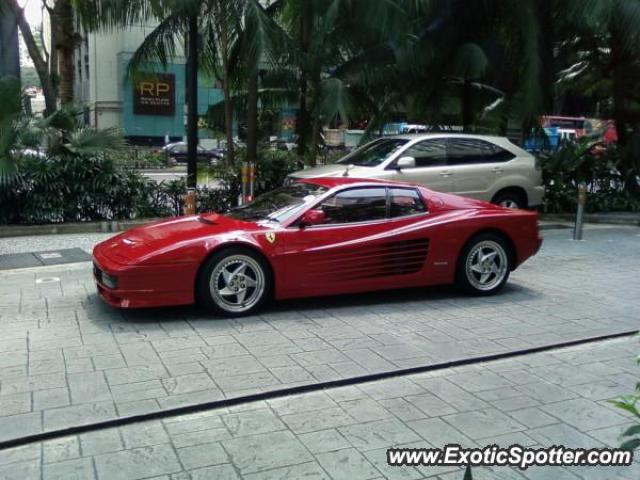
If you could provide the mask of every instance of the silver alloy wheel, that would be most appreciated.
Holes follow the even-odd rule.
[[[519,204],[514,200],[512,199],[505,199],[499,203],[499,207],[500,206],[507,208],[516,209],[520,208]]]
[[[265,275],[259,263],[251,257],[239,254],[226,257],[216,265],[210,278],[209,287],[212,298],[218,307],[229,312],[240,313],[251,309],[263,296],[265,289]]]
[[[504,279],[508,271],[508,261],[507,254],[504,249],[499,243],[489,240],[485,240],[478,243],[472,248],[467,257],[465,267],[465,273],[470,284],[476,289],[482,291],[489,291],[499,286]]]

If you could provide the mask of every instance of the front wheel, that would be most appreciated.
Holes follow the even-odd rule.
[[[513,191],[504,191],[506,192],[499,193],[492,199],[492,203],[506,208],[515,209],[523,209],[527,207],[526,202],[521,194],[517,192]]]
[[[502,289],[509,276],[511,268],[511,258],[508,245],[504,239],[497,235],[488,233],[476,236],[465,246],[458,261],[456,276],[456,284],[468,293],[479,295],[491,295]]]
[[[197,296],[200,303],[206,308],[224,316],[233,317],[246,315],[256,312],[271,296],[272,284],[269,266],[265,260],[258,254],[248,249],[240,248],[229,248],[216,253],[205,263],[200,273],[197,283]]]

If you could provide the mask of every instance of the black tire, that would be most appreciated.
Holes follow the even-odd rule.
[[[472,238],[461,251],[456,268],[456,285],[468,294],[483,296],[492,295],[500,291],[504,286],[508,279],[513,263],[513,253],[507,241],[502,236],[492,233],[482,233]],[[482,284],[483,274],[488,273],[483,270],[490,265],[483,266],[474,264],[483,256],[490,253],[492,249],[498,251],[492,266],[496,266],[497,272],[490,273],[484,286]],[[483,246],[487,247],[480,251],[479,257],[477,251]],[[474,266],[484,271],[473,270]]]
[[[273,281],[271,269],[267,261],[258,253],[251,249],[240,247],[228,247],[215,253],[207,259],[200,270],[196,283],[196,298],[199,305],[216,314],[227,317],[238,317],[253,314],[272,298],[273,288]],[[243,263],[247,265],[242,273],[235,274],[225,268],[237,271]],[[231,274],[231,283],[226,284],[227,278],[221,269]],[[232,291],[237,288],[238,294],[221,294],[223,290]],[[237,308],[232,308],[231,304],[239,300]],[[249,284],[252,280],[257,286],[252,288]],[[239,298],[243,290],[246,296]],[[211,288],[214,283],[214,275],[216,279],[215,287]],[[250,300],[245,300],[247,295]],[[226,261],[228,267],[224,266]]]
[[[525,199],[523,194],[517,191],[513,190],[509,190],[497,193],[491,203],[502,206],[506,208],[512,208],[523,209],[527,207],[527,203]]]

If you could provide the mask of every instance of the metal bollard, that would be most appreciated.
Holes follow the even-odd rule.
[[[196,192],[194,188],[188,188],[185,198],[184,213],[186,215],[195,215],[196,211]]]
[[[583,224],[584,210],[587,198],[586,186],[584,183],[580,183],[578,187],[577,212],[573,238],[575,240],[583,240]]]

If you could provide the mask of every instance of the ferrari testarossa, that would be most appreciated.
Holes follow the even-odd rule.
[[[481,295],[493,294],[503,287],[511,271],[537,252],[541,245],[535,212],[509,209],[470,199],[432,191],[416,185],[342,177],[299,180],[261,196],[251,203],[232,209],[226,214],[208,214],[180,217],[131,229],[97,245],[93,252],[94,274],[99,294],[110,305],[124,308],[165,306],[198,303],[227,317],[255,313],[267,300],[339,294],[455,283],[469,293]]]

